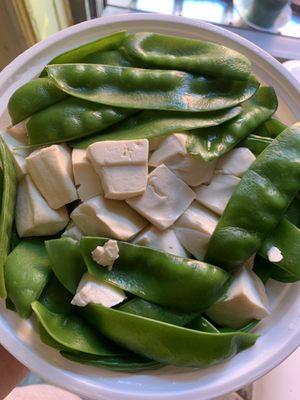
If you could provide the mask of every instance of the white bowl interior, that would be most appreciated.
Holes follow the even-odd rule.
[[[300,343],[300,283],[287,285],[270,282],[267,287],[271,302],[272,311],[270,316],[258,325],[256,332],[262,334],[255,346],[239,354],[231,360],[221,365],[205,369],[182,369],[170,366],[154,371],[133,374],[112,372],[82,365],[65,360],[55,351],[41,343],[36,333],[34,320],[23,320],[13,313],[5,309],[4,302],[0,302],[0,342],[22,362],[48,381],[77,393],[85,398],[94,399],[128,400],[141,399],[183,399],[188,396],[189,400],[210,399],[236,389],[255,380],[273,368],[286,358]],[[25,52],[0,73],[0,115],[2,115],[0,126],[5,127],[9,122],[6,111],[7,101],[15,89],[38,74],[43,66],[52,58],[63,51],[111,33],[122,30],[134,31],[151,31],[213,41],[233,48],[243,53],[252,61],[254,73],[265,83],[274,87],[280,99],[280,106],[277,114],[284,123],[291,124],[300,119],[300,91],[295,85],[291,77],[280,64],[265,52],[241,37],[209,24],[178,17],[150,14],[128,14],[85,22],[56,34]]]

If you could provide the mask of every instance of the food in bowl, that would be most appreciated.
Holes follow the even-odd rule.
[[[41,339],[71,360],[121,371],[138,371],[170,364],[182,366],[203,367],[222,362],[255,343],[258,335],[248,332],[258,320],[268,315],[268,303],[262,282],[271,277],[288,282],[300,279],[295,254],[298,232],[292,207],[296,207],[299,177],[299,123],[288,128],[272,117],[277,107],[277,98],[273,88],[259,86],[259,82],[251,73],[249,61],[239,53],[215,44],[148,33],[129,34],[121,32],[60,55],[47,66],[41,77],[27,83],[12,95],[8,108],[14,125],[26,120],[26,132],[16,125],[3,135],[17,141],[27,157],[15,155],[19,177],[16,213],[16,228],[21,240],[7,257],[2,284],[2,297],[7,287],[7,304],[25,318],[34,311],[38,319]],[[12,165],[7,148],[3,146],[9,170],[3,169],[5,181],[3,197],[12,209]],[[11,220],[3,224],[6,231],[11,229]],[[287,232],[292,241],[287,244],[283,239]]]

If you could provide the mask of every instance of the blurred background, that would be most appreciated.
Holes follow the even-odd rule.
[[[266,28],[262,28],[254,25],[247,20],[244,11],[253,0],[0,0],[0,69],[4,68],[8,63],[27,48],[44,39],[50,35],[68,26],[93,18],[121,13],[138,12],[154,12],[187,17],[206,21],[227,27],[228,29],[245,37],[266,50],[271,54],[281,60],[300,59],[300,0],[275,0],[286,3],[273,25]],[[260,4],[265,3],[270,13],[274,7],[274,0],[256,0]]]

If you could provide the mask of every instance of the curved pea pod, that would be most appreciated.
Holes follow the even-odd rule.
[[[194,313],[182,312],[159,305],[148,301],[138,297],[126,302],[119,307],[118,306],[118,310],[125,312],[168,323],[179,326],[184,326],[196,317],[198,313]]]
[[[4,272],[4,267],[10,248],[15,204],[16,186],[16,174],[13,160],[1,136],[0,139],[0,161],[2,181],[1,203],[0,214],[0,297],[5,298],[7,293],[6,292]]]
[[[60,101],[67,97],[67,94],[59,89],[49,78],[39,78],[28,82],[23,85],[14,92],[10,98],[8,104],[8,112],[14,125],[24,120],[34,114],[51,105]]]
[[[281,132],[285,130],[288,126],[277,119],[273,118],[270,118],[258,127],[253,133],[256,135],[266,137],[274,138],[278,136]]]
[[[81,255],[79,244],[78,242],[70,238],[65,237],[63,238],[49,240],[45,242],[46,249],[50,265],[55,275],[63,286],[71,293],[75,294],[77,288],[82,276],[86,271],[86,266]]]
[[[52,275],[38,299],[38,301],[50,311],[56,313],[60,313],[66,314],[74,312],[75,307],[71,303],[73,296],[70,292],[65,289],[58,280],[55,275]]]
[[[65,351],[61,351],[61,355],[70,360],[76,362],[96,367],[105,368],[115,371],[122,372],[139,372],[143,371],[156,369],[162,367],[163,365],[157,362],[135,354],[123,356],[107,357],[97,357],[81,353],[72,353]]]
[[[105,36],[94,41],[84,44],[80,46],[67,51],[60,54],[51,60],[48,64],[53,64],[76,63],[81,62],[94,54],[116,49],[122,44],[127,35],[126,31],[121,31],[107,36]],[[46,73],[45,68],[41,75],[43,75]]]
[[[113,356],[127,353],[125,350],[121,349],[113,343],[110,343],[106,338],[101,336],[98,332],[86,323],[80,316],[76,315],[54,313],[48,310],[47,308],[37,301],[32,303],[32,308],[36,315],[40,324],[41,324],[49,336],[58,343],[71,351],[77,351],[94,355],[109,356]]]
[[[51,276],[51,272],[46,251],[44,244],[44,240],[41,238],[27,238],[22,240],[18,246],[11,252],[7,258],[5,265],[5,280],[8,296],[13,303],[19,315],[24,318],[28,318],[31,313],[31,303],[38,299]]]
[[[284,131],[260,154],[244,175],[229,201],[225,210],[219,221],[215,230],[210,240],[206,257],[207,261],[230,269],[240,266],[253,254],[259,250],[265,240],[275,228],[284,214],[292,200],[298,192],[300,185],[300,123],[297,123]]]
[[[154,137],[163,136],[176,132],[180,132],[202,127],[212,126],[220,124],[237,116],[241,111],[241,107],[234,107],[229,109],[211,112],[191,113],[185,112],[159,111],[154,111],[150,110],[142,111],[130,117],[110,128],[98,134],[76,141],[70,143],[71,146],[77,148],[85,148],[98,141],[109,140],[129,140],[145,138],[149,139]]]
[[[136,353],[162,363],[190,367],[206,367],[220,363],[232,357],[237,353],[253,345],[257,339],[256,335],[241,332],[227,333],[210,333],[197,331],[176,326],[116,310],[107,308],[97,305],[88,305],[84,310],[83,317],[87,319],[100,332],[116,343]]]
[[[205,309],[223,295],[226,290],[226,285],[230,277],[227,272],[217,267],[195,260],[180,257],[145,247],[118,241],[119,257],[114,263],[110,272],[92,260],[91,253],[98,245],[103,245],[108,239],[89,237],[82,237],[80,244],[81,252],[88,269],[89,273],[122,289],[152,302],[182,311],[200,311]]]
[[[250,134],[250,135],[240,142],[238,143],[238,147],[246,147],[253,153],[257,156],[269,145],[271,144],[273,139],[269,137],[265,137],[259,136],[252,134]]]
[[[95,103],[76,98],[69,97],[64,100],[49,107],[33,115],[26,124],[29,144],[32,145],[40,145],[65,142],[86,136],[92,133],[100,131],[109,126],[118,122],[132,114],[135,110],[123,108],[118,108]]]
[[[257,255],[255,259],[253,270],[256,274],[261,279],[263,283],[267,282],[269,278],[285,283],[297,282],[300,278],[282,269],[261,256]]]
[[[232,107],[241,103],[251,97],[259,87],[259,83],[253,75],[246,81],[234,81],[218,79],[208,79],[204,77],[179,71],[165,70],[153,70],[129,67],[113,66],[98,64],[63,64],[47,66],[47,74],[57,86],[61,90],[72,96],[103,104],[126,108],[201,112],[218,110]]]
[[[112,50],[110,51],[100,51],[92,54],[86,57],[81,60],[82,63],[101,64],[111,65],[122,66],[135,66],[128,60],[130,59],[126,58],[122,51],[118,50]]]
[[[275,248],[279,250],[282,256],[282,259],[277,261],[270,260],[276,265],[296,279],[300,280],[300,265],[299,261],[300,247],[300,229],[298,228],[286,219],[282,219],[273,231],[266,237],[258,251],[261,256],[267,259],[269,259],[269,251]]]
[[[211,127],[190,132],[187,142],[187,149],[190,154],[195,155],[200,155],[204,160],[209,161],[219,157],[237,145],[243,139],[247,136],[258,126],[272,115],[276,111],[278,104],[276,93],[272,87],[263,87],[258,89],[255,95],[241,105],[242,111],[238,116],[219,126],[215,127]]]
[[[204,332],[213,333],[219,333],[220,331],[209,321],[204,317],[201,315],[199,315],[187,324],[184,326],[187,328]]]
[[[300,199],[299,197],[295,197],[291,203],[286,211],[285,216],[285,218],[289,221],[294,225],[299,228],[300,228]]]
[[[138,32],[127,37],[123,44],[123,48],[130,57],[147,67],[163,68],[187,71],[193,73],[202,74],[231,79],[238,79],[243,80],[248,79],[251,69],[251,63],[245,56],[234,50],[215,43],[186,38],[146,32]]]

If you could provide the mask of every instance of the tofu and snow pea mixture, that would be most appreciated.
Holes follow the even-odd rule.
[[[119,371],[132,372],[156,368],[169,364],[190,367],[207,367],[224,361],[255,344],[259,336],[251,331],[271,312],[264,284],[271,278],[286,283],[300,280],[300,270],[297,251],[300,241],[299,193],[300,183],[300,123],[288,127],[276,118],[277,97],[272,87],[262,87],[251,71],[250,61],[234,50],[210,42],[144,32],[135,33],[119,32],[60,54],[51,60],[38,77],[22,85],[12,95],[8,104],[12,125],[1,133],[0,147],[1,163],[0,294],[8,307],[24,318],[36,318],[42,342],[57,349],[63,357],[76,362]]]

